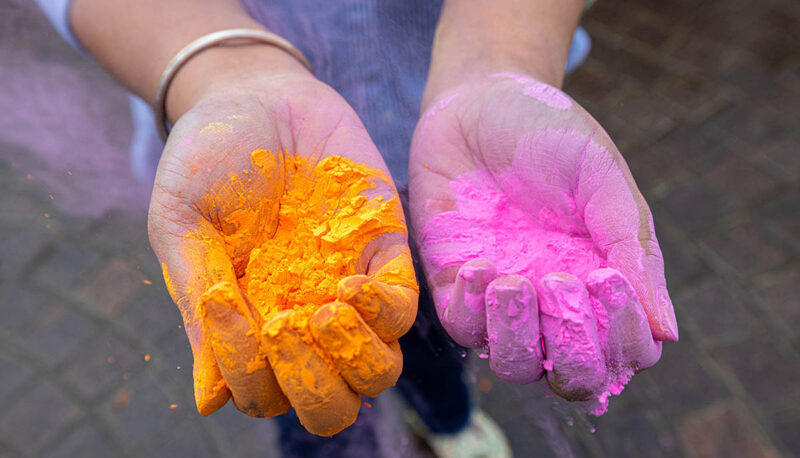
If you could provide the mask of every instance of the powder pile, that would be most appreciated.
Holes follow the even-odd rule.
[[[457,210],[440,213],[427,223],[421,235],[424,245],[427,260],[439,271],[447,267],[458,266],[477,257],[491,261],[497,269],[499,275],[517,274],[528,278],[535,286],[543,276],[553,272],[568,272],[584,281],[591,270],[606,266],[606,261],[588,236],[570,234],[547,228],[539,222],[536,215],[531,215],[520,208],[495,184],[493,177],[483,171],[460,176],[450,184],[455,193]]]
[[[238,282],[246,296],[265,319],[279,311],[293,309],[308,317],[321,306],[337,299],[337,285],[342,278],[364,272],[368,259],[361,258],[368,243],[383,234],[406,230],[402,217],[402,210],[396,197],[384,200],[377,192],[377,185],[389,186],[385,173],[337,156],[323,158],[317,165],[301,157],[286,157],[285,164],[287,181],[280,203],[277,228],[274,234],[251,252],[245,274]],[[370,193],[375,194],[372,198],[367,197]]]
[[[239,286],[263,322],[260,338],[263,353],[257,351],[256,360],[267,357],[282,392],[294,408],[301,423],[313,434],[331,436],[355,422],[361,403],[359,395],[374,397],[396,382],[402,369],[402,355],[397,338],[408,330],[416,313],[417,288],[406,240],[407,234],[402,207],[386,174],[338,156],[327,157],[316,163],[305,158],[283,155],[284,186],[278,202],[274,233],[264,233],[250,253],[244,272],[238,279]],[[269,153],[258,149],[251,154],[252,167],[271,174]]]
[[[199,317],[211,347],[194,348],[196,396],[201,413],[208,414],[222,406],[237,389],[250,393],[253,404],[236,406],[252,415],[277,416],[292,406],[308,432],[329,437],[355,422],[361,403],[359,395],[373,397],[395,383],[402,370],[402,354],[397,339],[408,331],[416,315],[418,289],[407,242],[407,232],[402,207],[389,177],[383,172],[335,155],[318,160],[259,149],[250,154],[250,168],[232,175],[207,195],[201,206],[213,210],[222,241],[199,230],[188,234],[184,256],[202,273],[191,276],[203,293],[198,302]],[[238,286],[226,280],[211,284],[214,279],[229,278],[232,263]],[[164,264],[165,280],[174,297],[175,286]],[[230,310],[245,317],[246,323],[231,318]],[[257,386],[235,386],[255,382]]]

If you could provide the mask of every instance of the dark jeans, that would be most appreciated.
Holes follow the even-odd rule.
[[[403,371],[396,386],[403,398],[419,415],[431,432],[443,433],[454,433],[465,427],[469,419],[471,404],[468,389],[462,379],[466,350],[453,342],[446,333],[439,322],[424,278],[418,278],[420,285],[420,299],[418,315],[413,327],[400,341],[403,354]],[[375,425],[379,418],[374,409],[362,408],[355,424],[329,439],[309,434],[300,424],[293,410],[277,418],[280,434],[281,449],[284,457],[305,457],[314,456],[337,457],[366,457],[375,456],[379,450]]]

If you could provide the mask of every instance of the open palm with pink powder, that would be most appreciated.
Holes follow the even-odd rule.
[[[488,348],[491,367],[500,378],[515,383],[531,383],[545,375],[553,391],[569,400],[593,400],[592,411],[598,415],[605,411],[609,394],[619,394],[634,372],[654,365],[661,356],[661,342],[678,340],[677,324],[665,283],[663,260],[654,231],[651,213],[617,148],[599,124],[574,101],[558,89],[521,74],[498,73],[464,84],[435,101],[421,118],[412,143],[410,165],[410,198],[413,229],[441,323],[457,343],[472,348]]]

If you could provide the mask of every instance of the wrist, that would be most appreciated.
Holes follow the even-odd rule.
[[[438,58],[432,61],[423,97],[422,112],[443,95],[456,87],[486,78],[488,74],[507,72],[528,75],[538,80],[556,87],[561,87],[563,79],[566,60],[545,45],[531,45],[524,50],[507,44],[484,42],[470,48],[469,52],[454,52],[444,51],[449,47],[442,45]]]
[[[299,78],[313,78],[311,72],[297,59],[279,47],[266,44],[253,42],[241,45],[221,45],[208,48],[193,57],[178,71],[167,92],[166,105],[167,121],[173,124],[187,111],[206,98],[248,85],[252,81],[287,75]]]
[[[446,0],[434,39],[430,68],[422,105],[422,112],[443,94],[460,85],[483,78],[490,73],[511,72],[529,75],[540,81],[557,87],[561,87],[568,52],[573,34],[578,22],[583,2],[579,0],[497,0],[489,3],[460,0]]]

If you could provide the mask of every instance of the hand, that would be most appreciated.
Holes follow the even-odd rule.
[[[475,78],[433,99],[414,132],[410,161],[410,204],[413,232],[419,242],[423,264],[442,324],[457,343],[474,348],[488,346],[491,367],[500,378],[517,383],[530,383],[545,374],[553,391],[569,400],[599,399],[602,414],[609,393],[618,394],[633,372],[655,365],[661,354],[661,341],[677,341],[678,333],[673,309],[666,287],[662,257],[654,231],[651,213],[618,150],[599,124],[564,92],[531,77],[512,73],[499,73]]]
[[[149,213],[149,237],[162,266],[171,295],[181,311],[194,356],[194,383],[198,410],[205,415],[219,409],[231,396],[236,407],[251,416],[267,417],[282,414],[292,405],[309,432],[329,436],[352,424],[360,407],[359,395],[374,396],[395,383],[403,364],[397,339],[411,327],[416,313],[417,293],[401,206],[384,164],[357,115],[337,93],[302,70],[275,74],[256,72],[233,76],[229,84],[216,81],[178,120],[170,136],[159,165]],[[252,252],[274,236],[286,214],[278,201],[300,180],[310,180],[309,189],[326,189],[325,177],[296,167],[295,157],[315,165],[332,156],[341,156],[374,172],[364,178],[373,187],[363,190],[366,202],[353,217],[383,205],[394,218],[390,224],[361,227],[356,234],[361,253],[345,267],[354,273],[338,282],[338,292],[309,317],[291,309],[268,313],[273,304],[257,306],[257,299],[246,294]]]

